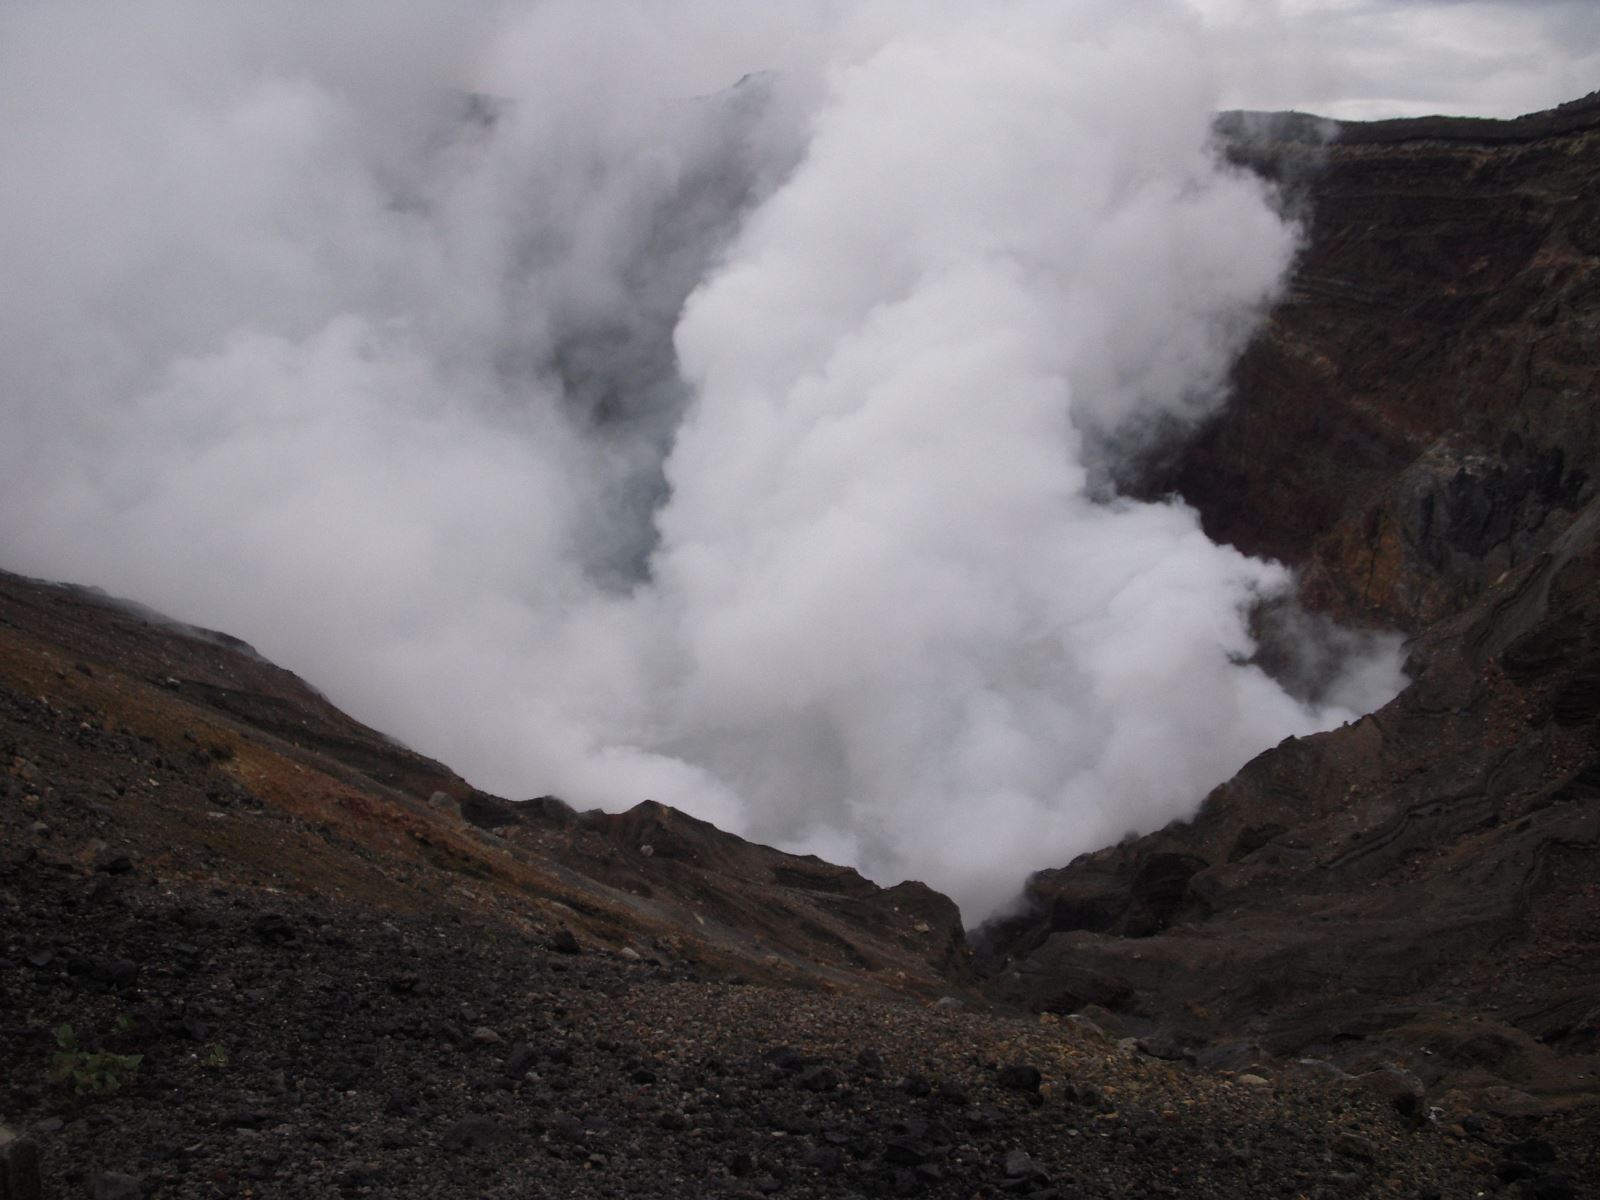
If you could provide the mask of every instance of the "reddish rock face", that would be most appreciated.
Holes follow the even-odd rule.
[[[1501,575],[1547,545],[1593,492],[1600,437],[1600,102],[1592,98],[1557,113],[1512,122],[1406,121],[1339,125],[1330,143],[1319,136],[1331,123],[1279,123],[1280,136],[1244,136],[1241,120],[1222,123],[1233,159],[1278,181],[1308,233],[1287,294],[1237,368],[1235,398],[1215,422],[1143,482],[1150,492],[1178,491],[1199,508],[1211,536],[1304,568],[1304,599],[1347,620],[1417,631],[1473,602]]]
[[[1301,567],[1304,600],[1349,622],[1395,626],[1414,634],[1411,688],[1371,718],[1265,752],[1209,797],[1195,819],[1033,877],[1030,913],[988,930],[981,961],[996,997],[1051,1011],[1101,1005],[1108,1016],[1193,1049],[1234,1041],[1261,1052],[1335,1059],[1353,1071],[1385,1058],[1402,1060],[1433,1089],[1495,1090],[1498,1105],[1557,1103],[1600,1087],[1600,736],[1600,96],[1553,114],[1511,122],[1424,121],[1341,127],[1338,141],[1318,145],[1313,122],[1288,122],[1277,137],[1245,138],[1234,121],[1233,157],[1284,182],[1310,233],[1287,296],[1238,368],[1234,405],[1144,481],[1152,493],[1178,489],[1200,509],[1211,535]]]

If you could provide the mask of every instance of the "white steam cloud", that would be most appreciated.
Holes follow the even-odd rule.
[[[1222,378],[1286,271],[1295,241],[1258,182],[1220,167],[1207,142],[1215,94],[1203,24],[1181,3],[1031,0],[780,5],[570,0],[500,7],[194,3],[152,5],[11,4],[0,10],[0,406],[0,565],[85,580],[248,638],[360,715],[499,791],[619,808],[653,796],[755,837],[948,889],[975,918],[1012,895],[1024,873],[1182,813],[1263,746],[1348,719],[1400,686],[1393,643],[1362,644],[1317,705],[1297,699],[1250,664],[1249,609],[1289,586],[1285,571],[1206,541],[1191,510],[1108,495],[1104,455],[1156,419],[1192,418],[1219,403]]]

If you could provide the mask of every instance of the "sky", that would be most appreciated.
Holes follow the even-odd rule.
[[[1305,660],[1333,664],[1312,682],[1269,677],[1253,662],[1252,610],[1291,597],[1291,572],[1210,542],[1182,501],[1135,502],[1110,488],[1120,454],[1197,423],[1225,403],[1228,368],[1279,293],[1304,236],[1260,181],[1221,165],[1207,139],[1217,107],[1516,110],[1588,88],[1536,97],[1529,64],[1540,58],[1579,78],[1591,19],[1576,5],[1209,3],[1203,14],[1179,0],[860,0],[784,5],[728,0],[513,0],[493,5],[155,0],[135,5],[0,2],[0,567],[98,586],[251,642],[351,712],[497,792],[616,809],[655,798],[755,839],[853,864],[881,882],[918,877],[956,896],[970,920],[1006,904],[1028,872],[1176,818],[1265,747],[1357,718],[1403,686],[1398,637],[1291,620]]]
[[[1264,109],[1292,108],[1345,119],[1370,119],[1438,114],[1509,117],[1550,107],[1600,89],[1600,5],[1591,0],[1195,0],[1225,45],[1225,105]]]

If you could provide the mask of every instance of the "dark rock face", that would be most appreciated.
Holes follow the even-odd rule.
[[[1163,1027],[1182,1043],[1254,1036],[1274,1055],[1331,1058],[1353,1067],[1380,1045],[1400,1055],[1432,1086],[1469,1086],[1491,1076],[1533,1095],[1592,1090],[1600,1062],[1600,709],[1600,502],[1593,502],[1549,549],[1498,586],[1475,609],[1432,631],[1414,647],[1414,685],[1379,713],[1331,733],[1285,743],[1262,755],[1210,796],[1194,820],[1037,875],[1029,882],[1033,913],[991,930],[986,965],[994,996],[1065,1013],[1093,1004]]]
[[[1512,122],[1429,120],[1360,124],[1226,116],[1219,126],[1234,160],[1283,184],[1308,237],[1285,296],[1238,366],[1232,403],[1199,437],[1140,481],[1150,494],[1178,491],[1199,508],[1212,537],[1305,568],[1304,597],[1348,620],[1418,631],[1474,602],[1503,573],[1539,552],[1595,493],[1600,438],[1600,100],[1593,97],[1553,113]]]
[[[993,996],[1063,1013],[1098,1004],[1175,1051],[1248,1039],[1272,1054],[1333,1059],[1356,1071],[1381,1052],[1406,1063],[1430,1089],[1511,1084],[1522,1101],[1595,1091],[1600,1057],[1600,695],[1600,96],[1518,122],[1403,121],[1364,125],[1224,118],[1221,130],[1236,161],[1282,182],[1309,231],[1288,295],[1239,366],[1233,406],[1143,482],[1153,492],[1181,490],[1215,536],[1302,567],[1302,599],[1347,621],[1396,626],[1414,634],[1411,688],[1380,712],[1328,735],[1286,743],[1260,756],[1208,798],[1195,819],[1033,877],[1030,912],[984,931],[979,957]]]

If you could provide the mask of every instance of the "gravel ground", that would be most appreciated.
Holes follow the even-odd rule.
[[[0,623],[0,662],[19,683],[0,687],[0,1126],[37,1144],[46,1197],[513,1197],[876,1196],[1084,1198],[1581,1196],[1600,1175],[1595,1109],[1516,1120],[1402,1104],[1330,1072],[1288,1063],[1238,1064],[1231,1078],[1148,1055],[1069,1017],[1049,1022],[933,1004],[773,986],[679,940],[495,883],[489,859],[456,853],[414,823],[392,821],[381,797],[346,786],[140,681],[137,658],[193,649],[142,627],[133,651],[117,642],[115,669],[78,663]],[[44,615],[73,607],[47,597]]]
[[[49,1196],[1001,1196],[1475,1196],[1503,1189],[1544,1197],[1582,1194],[1581,1130],[1469,1117],[1464,1124],[1404,1116],[1382,1097],[1283,1074],[1259,1083],[1202,1072],[1100,1041],[1093,1028],[697,978],[694,966],[640,951],[610,952],[447,915],[381,918],[253,890],[182,892],[126,867],[80,872],[10,848],[0,869],[0,1028],[7,1068],[0,1092],[0,1121],[37,1138]],[[85,1084],[51,1079],[62,1024],[71,1025],[77,1063],[110,1077]],[[110,1055],[143,1057],[118,1069]]]

